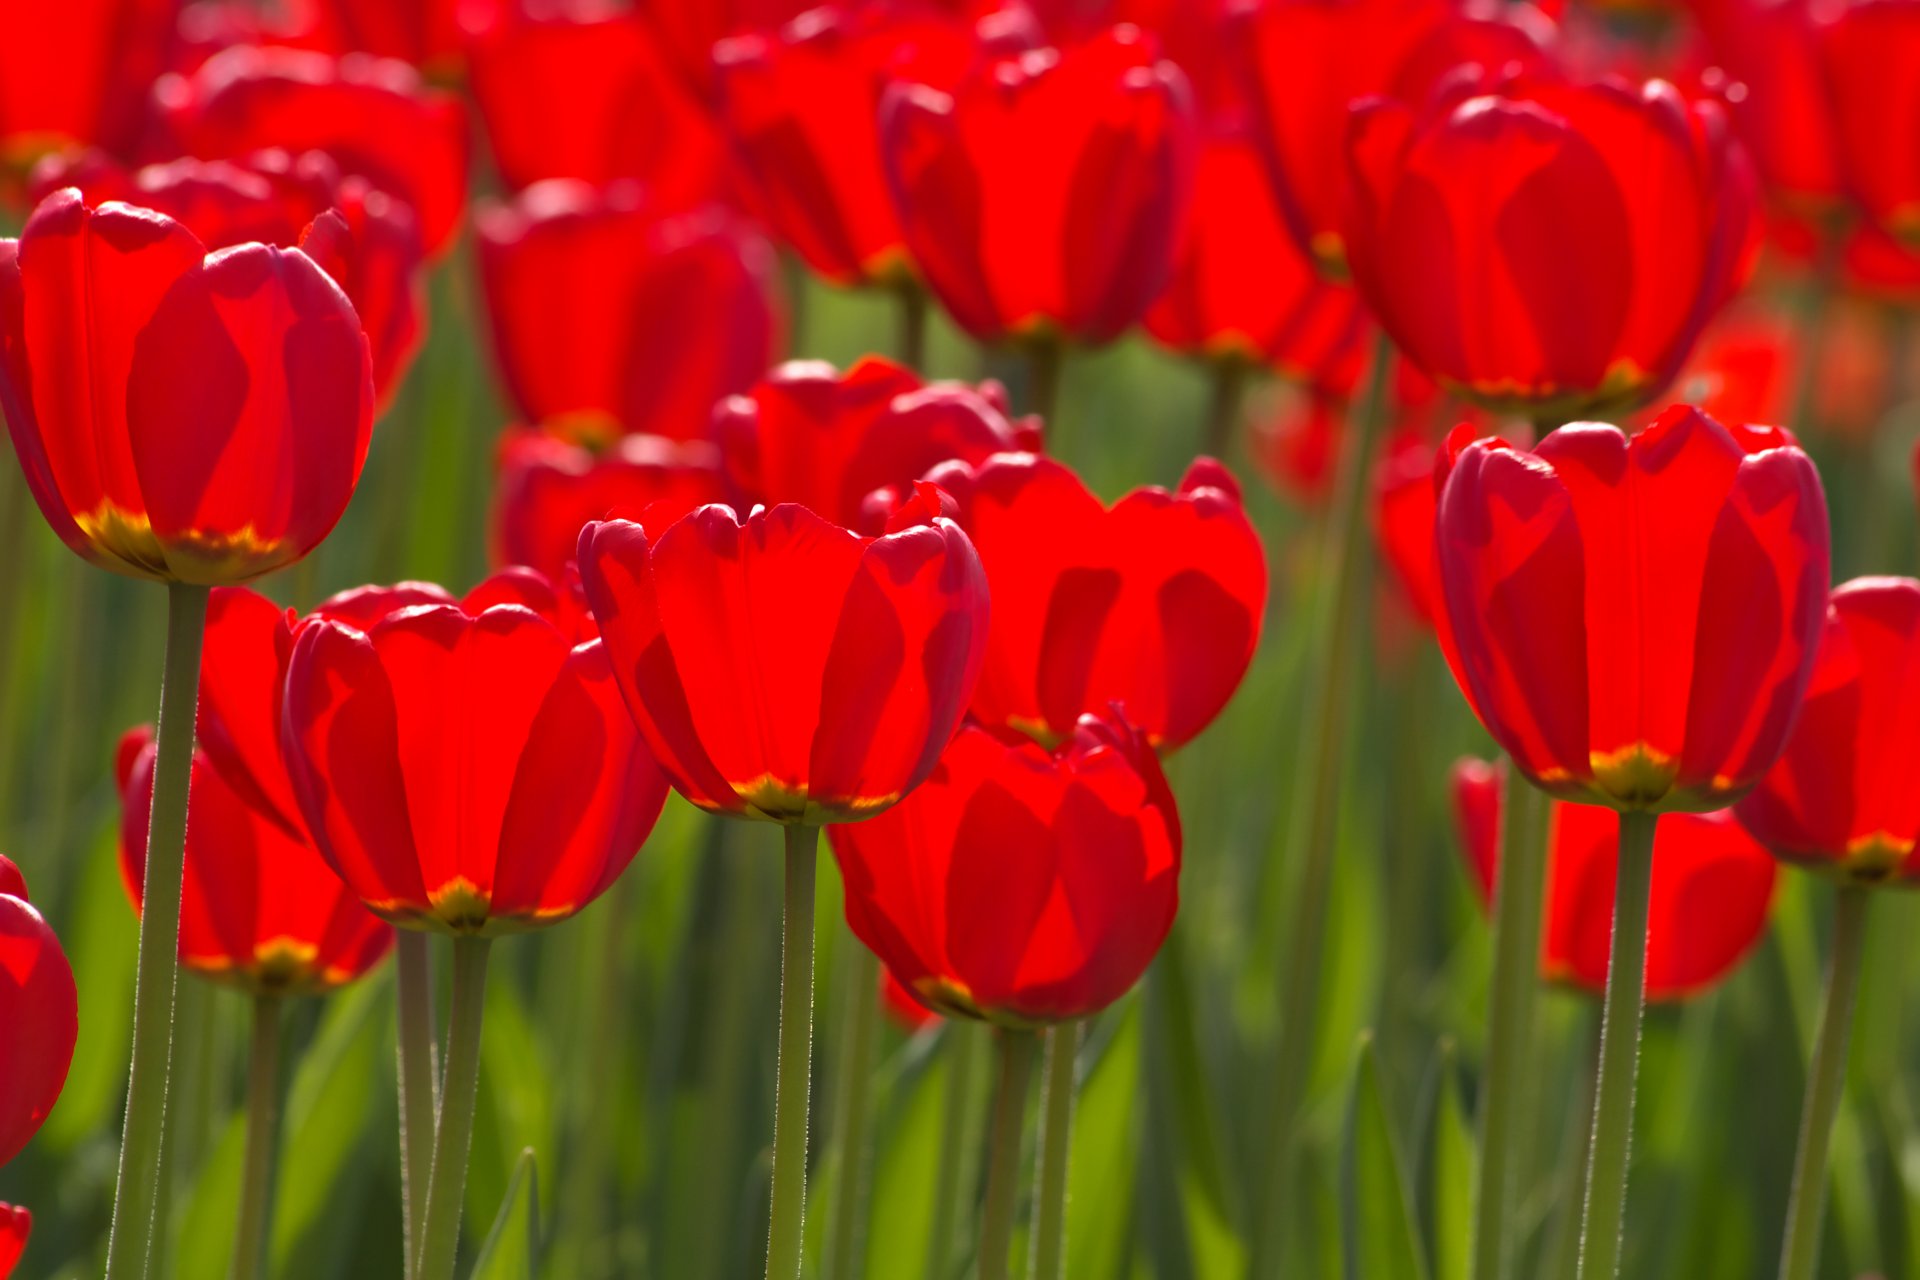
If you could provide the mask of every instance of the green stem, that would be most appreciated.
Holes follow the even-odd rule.
[[[966,1181],[962,1172],[973,1146],[968,1114],[972,1105],[973,1081],[980,1049],[981,1029],[970,1020],[949,1019],[943,1033],[947,1075],[940,1150],[933,1192],[934,1199],[926,1255],[926,1280],[949,1280],[961,1205],[961,1187]]]
[[[832,1149],[837,1155],[837,1180],[827,1241],[824,1274],[832,1280],[849,1280],[858,1273],[857,1262],[866,1197],[870,1084],[878,1022],[879,964],[867,947],[849,937],[844,945],[850,949],[852,991],[843,1030],[834,1103]]]
[[[1473,1273],[1477,1280],[1504,1280],[1511,1268],[1513,1207],[1523,1117],[1530,1091],[1526,1087],[1531,1068],[1550,804],[1547,797],[1509,765],[1494,916],[1494,963],[1489,1012],[1487,1067],[1481,1089],[1481,1158],[1475,1206]]]
[[[1806,1086],[1781,1261],[1780,1280],[1812,1280],[1818,1262],[1828,1176],[1828,1147],[1842,1094],[1866,935],[1867,908],[1872,890],[1856,885],[1844,885],[1838,890],[1834,935],[1819,1030]]]
[[[439,1104],[436,1087],[438,1076],[429,939],[425,933],[411,929],[397,930],[396,949],[397,995],[397,1056],[403,1196],[404,1276],[413,1275],[432,1164],[434,1134]]]
[[[1305,843],[1289,851],[1302,863],[1292,900],[1294,908],[1280,990],[1278,1052],[1273,1074],[1271,1122],[1263,1207],[1253,1229],[1253,1275],[1278,1274],[1281,1238],[1295,1208],[1291,1175],[1294,1137],[1311,1067],[1332,868],[1338,843],[1339,813],[1356,651],[1364,646],[1364,541],[1365,497],[1386,412],[1393,347],[1383,335],[1374,352],[1367,391],[1343,462],[1338,495],[1327,528],[1321,589],[1325,600],[1316,669],[1323,673],[1314,710],[1304,721],[1311,735],[1303,750],[1308,766],[1304,823],[1299,834]]]
[[[924,367],[928,313],[928,300],[926,291],[918,282],[908,281],[897,286],[895,292],[898,305],[898,359],[906,368],[919,371]]]
[[[1006,1280],[1021,1170],[1021,1153],[1028,1089],[1039,1036],[1031,1031],[999,1030],[1000,1076],[991,1131],[989,1163],[981,1226],[981,1241],[977,1267],[978,1280]]]
[[[169,586],[168,621],[138,950],[129,1090],[106,1272],[107,1280],[137,1280],[149,1271],[162,1169],[174,1017],[188,794],[198,691],[200,656],[209,591],[207,587],[173,582]]]
[[[1614,922],[1603,1014],[1593,1128],[1590,1142],[1579,1276],[1584,1280],[1612,1280],[1619,1275],[1642,1013],[1651,875],[1658,814],[1630,810],[1621,814]]]
[[[486,971],[491,939],[460,934],[452,939],[453,960],[445,1072],[415,1271],[418,1280],[452,1280],[460,1237],[460,1221],[469,1157],[480,1066]]]
[[[1252,369],[1250,365],[1236,357],[1228,357],[1212,363],[1213,373],[1205,431],[1204,446],[1206,453],[1218,459],[1224,459],[1231,446],[1243,412]]]
[[[1827,338],[1825,316],[1843,270],[1847,227],[1837,222],[1817,227],[1820,239],[1812,275],[1806,282],[1796,307],[1798,366],[1794,369],[1786,420],[1787,426],[1804,440],[1814,425],[1812,421]]]
[[[1043,1080],[1041,1145],[1028,1280],[1061,1280],[1065,1258],[1067,1190],[1076,1085],[1075,1066],[1082,1024],[1076,1021],[1057,1026],[1047,1034],[1047,1060]]]
[[[780,1009],[769,1244],[765,1274],[768,1280],[796,1280],[801,1274],[812,1045],[815,890],[819,828],[792,824],[785,828],[785,882]]]
[[[240,1216],[232,1270],[233,1280],[251,1280],[266,1275],[274,1196],[277,1141],[282,1102],[280,1072],[282,1034],[280,996],[260,993],[254,997],[248,1084],[248,1110]]]
[[[1061,439],[1057,412],[1064,356],[1063,347],[1057,339],[1041,338],[1033,341],[1028,347],[1029,377],[1027,412],[1038,415],[1042,420],[1050,452],[1057,452]]]

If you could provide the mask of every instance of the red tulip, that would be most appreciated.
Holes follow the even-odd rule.
[[[925,778],[958,724],[979,672],[988,630],[988,591],[978,556],[957,525],[939,514],[942,494],[923,484],[878,538],[862,538],[795,504],[781,504],[742,519],[726,506],[705,506],[675,521],[596,523],[582,531],[578,557],[583,583],[623,692],[647,742],[681,794],[710,811],[808,826],[862,819],[895,803]]]
[[[658,815],[667,788],[622,705],[600,642],[571,645],[551,588],[532,574],[533,582],[493,579],[460,603],[428,604],[391,613],[364,628],[336,617],[323,617],[300,628],[287,670],[282,742],[303,815],[323,856],[373,912],[408,927],[485,936],[544,926],[573,915],[609,887],[632,859]]]
[[[906,1033],[914,1034],[941,1020],[939,1015],[927,1006],[888,969],[883,969],[881,979],[881,993],[882,1007],[891,1019]]]
[[[953,17],[905,5],[854,11],[841,4],[812,10],[784,28],[724,41],[715,50],[719,112],[755,181],[758,201],[774,230],[820,276],[841,285],[901,283],[914,275],[882,169],[877,122],[880,99],[889,85],[903,80],[951,90],[980,53],[968,25]]]
[[[635,0],[634,8],[653,29],[662,46],[686,82],[705,100],[711,100],[716,94],[715,46],[728,37],[773,29],[818,6],[821,0]]]
[[[1834,590],[1810,686],[1785,751],[1757,787],[1735,808],[1740,822],[1779,857],[1849,882],[1870,884],[1895,879],[1920,879],[1920,859],[1913,856],[1920,831],[1920,789],[1914,785],[1913,762],[1920,759],[1920,582],[1906,578],[1858,578]]]
[[[317,994],[346,984],[377,964],[393,943],[392,929],[361,906],[305,838],[293,838],[271,818],[250,808],[203,755],[196,751],[192,770],[183,910],[179,946],[180,963],[186,969],[255,994]],[[138,913],[143,899],[147,836],[157,751],[150,726],[129,730],[120,743],[116,774],[122,802],[120,857],[123,883]]]
[[[368,345],[346,296],[303,250],[250,244],[213,253],[184,226],[161,213],[112,203],[94,209],[70,188],[42,200],[18,241],[0,241],[0,397],[28,483],[51,527],[78,553],[106,568],[135,576],[205,584],[242,582],[301,559],[328,534],[351,497],[368,446],[372,400]],[[307,240],[341,231],[338,217],[323,213]]]
[[[1281,211],[1298,244],[1335,277],[1344,275],[1348,251],[1338,202],[1342,179],[1342,138],[1351,102],[1370,95],[1388,94],[1418,105],[1461,64],[1473,64],[1492,75],[1511,65],[1532,66],[1543,62],[1541,23],[1523,5],[1492,13],[1446,0],[1239,0],[1230,7],[1225,47],[1251,103]]]
[[[1358,379],[1366,320],[1357,294],[1347,286],[1326,281],[1290,237],[1271,194],[1263,166],[1242,120],[1211,123],[1199,153],[1191,220],[1166,289],[1144,317],[1145,327],[1158,341],[1179,352],[1215,359],[1236,358],[1277,368],[1289,376],[1347,390]]]
[[[1081,716],[1117,704],[1159,749],[1171,750],[1190,740],[1222,711],[1250,664],[1259,635],[1267,593],[1266,561],[1258,535],[1242,509],[1239,486],[1221,464],[1203,457],[1190,467],[1176,493],[1155,487],[1137,489],[1107,509],[1064,464],[1027,453],[994,456],[976,468],[958,462],[938,468],[928,477],[954,493],[994,594],[993,625],[986,662],[970,711],[985,723],[1010,726],[1050,742],[1070,735]]]
[[[36,909],[28,903],[25,881],[12,861],[0,855],[0,1026],[6,1027],[6,1051],[0,1054],[0,1167],[12,1160],[39,1129],[60,1096],[72,1058],[78,1031],[77,994],[72,971],[56,936]],[[26,1229],[24,1222],[17,1225],[23,1248]]]
[[[1554,795],[1631,809],[1704,811],[1727,806],[1756,783],[1782,749],[1808,681],[1827,604],[1828,534],[1824,494],[1813,465],[1786,433],[1766,426],[1726,428],[1693,408],[1677,406],[1631,440],[1613,426],[1582,423],[1555,430],[1529,454],[1500,441],[1449,439],[1436,527],[1438,561],[1451,632],[1450,663],[1483,723],[1529,778]]]
[[[1692,0],[1689,6],[1723,80],[1741,85],[1740,91],[1729,95],[1730,115],[1771,195],[1803,213],[1831,213],[1843,194],[1834,106],[1820,63],[1810,0]]]
[[[1446,614],[1435,550],[1435,524],[1438,502],[1435,480],[1435,446],[1414,437],[1403,437],[1384,455],[1374,478],[1374,531],[1382,556],[1420,621],[1432,627],[1444,626]]]
[[[648,28],[636,15],[595,0],[548,4],[514,0],[495,11],[470,37],[470,85],[503,182],[514,191],[548,178],[573,178],[599,186],[624,178],[644,181],[653,205],[685,209],[725,195],[730,187],[728,150],[714,122],[667,63]]]
[[[486,12],[494,0],[367,0],[294,0],[291,7],[300,13],[312,46],[336,53],[361,52],[408,62],[418,67],[441,72],[457,65],[462,46],[462,20],[472,11]]]
[[[1646,967],[1646,999],[1669,1002],[1700,994],[1728,977],[1765,933],[1777,871],[1776,864],[1728,812],[1671,815],[1659,824],[1653,862]],[[1553,803],[1542,949],[1543,975],[1598,995],[1605,990],[1614,912],[1614,881],[1618,866],[1619,814],[1594,805]],[[1502,781],[1497,766],[1470,758],[1456,764],[1453,775],[1453,801],[1461,845],[1483,906],[1491,903],[1498,864]]]
[[[829,829],[845,885],[847,924],[916,997],[937,1011],[1018,1028],[1084,1018],[1110,1005],[1137,982],[1167,936],[1177,909],[1182,834],[1173,798],[1146,736],[1124,724],[1088,716],[1052,750],[969,723],[956,735],[926,783],[895,808],[866,823]]]
[[[4,1280],[11,1275],[25,1249],[30,1234],[32,1219],[27,1209],[0,1202],[0,1280]]]
[[[618,511],[639,512],[655,501],[666,501],[683,511],[720,498],[722,490],[719,457],[713,446],[703,441],[677,442],[654,436],[626,436],[601,451],[538,431],[516,430],[504,436],[499,452],[494,522],[495,560],[502,564],[528,565],[558,583],[573,560],[582,527]]]
[[[180,0],[78,0],[56,4],[18,0],[5,6],[5,39],[0,41],[0,154],[23,171],[39,154],[73,144],[97,144],[123,155],[140,143],[146,120],[146,89],[167,66]]]
[[[182,152],[206,158],[239,158],[266,148],[326,151],[347,171],[407,204],[416,214],[427,254],[439,255],[452,241],[465,208],[468,167],[466,119],[458,99],[425,87],[416,69],[399,61],[352,53],[338,58],[307,50],[242,46],[221,51],[189,76],[164,76],[154,91],[167,127]]]
[[[923,383],[916,373],[876,357],[865,357],[843,375],[823,362],[793,361],[776,368],[746,395],[731,397],[714,414],[714,431],[728,482],[741,509],[758,504],[797,503],[838,524],[859,530],[886,523],[875,509],[887,498],[910,494],[912,482],[940,463],[955,459],[975,464],[998,452],[1039,448],[1039,429],[1035,419],[1009,420],[1003,389],[991,382],[977,389],[958,382]]]
[[[1165,285],[1181,240],[1198,142],[1194,108],[1184,75],[1134,28],[1121,27],[1091,42],[1063,50],[1045,49],[981,63],[949,92],[925,85],[894,84],[883,97],[880,116],[883,159],[908,247],[930,289],[958,324],[977,339],[1065,337],[1088,344],[1110,342],[1136,321]]]
[[[610,439],[624,432],[688,439],[706,437],[714,405],[726,395],[747,389],[771,362],[780,344],[780,318],[773,298],[775,259],[764,239],[718,208],[665,217],[643,202],[638,186],[620,182],[600,192],[574,182],[537,183],[511,203],[484,208],[476,219],[481,273],[502,380],[524,420],[587,438]]]
[[[1678,372],[1702,327],[1739,286],[1750,260],[1756,229],[1752,172],[1714,102],[1687,102],[1665,82],[1576,86],[1540,80],[1510,83],[1498,93],[1441,95],[1423,112],[1383,100],[1355,110],[1348,138],[1351,203],[1344,223],[1354,280],[1403,353],[1446,387],[1490,407],[1557,421],[1585,412],[1632,407],[1655,396]]]
[[[382,405],[389,401],[420,343],[424,322],[424,264],[417,224],[411,209],[357,177],[343,178],[332,159],[320,151],[294,156],[272,149],[233,161],[177,160],[129,172],[99,151],[51,157],[34,170],[32,185],[36,199],[72,185],[90,206],[117,199],[159,211],[181,223],[211,251],[252,241],[304,250],[345,292],[369,340],[376,397]],[[315,224],[331,208],[341,216]]]
[[[1814,34],[1833,106],[1841,169],[1848,191],[1875,222],[1911,245],[1920,243],[1920,3],[1915,0],[1840,0],[1819,10]]]
[[[1286,389],[1261,415],[1251,421],[1248,442],[1253,461],[1273,488],[1292,503],[1308,507],[1323,506],[1333,486],[1336,453],[1346,432],[1347,404],[1342,397],[1318,387]]]

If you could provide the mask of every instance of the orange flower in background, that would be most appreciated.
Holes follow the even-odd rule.
[[[1726,427],[1690,407],[1676,406],[1632,439],[1613,426],[1583,423],[1560,428],[1527,453],[1497,439],[1470,441],[1461,430],[1448,441],[1436,526],[1439,571],[1450,626],[1440,632],[1456,676],[1480,719],[1529,779],[1556,796],[1626,809],[1707,811],[1727,806],[1756,784],[1782,750],[1808,684],[1827,607],[1829,538],[1823,490],[1812,463],[1785,432],[1767,427]]]
[[[72,970],[56,935],[28,900],[26,882],[12,861],[0,855],[0,1027],[6,1027],[5,1051],[0,1053],[0,1167],[11,1161],[37,1132],[59,1098],[71,1064],[78,1033],[77,994]],[[22,1248],[30,1219],[0,1224],[16,1230]]]
[[[1669,816],[1660,823],[1655,843],[1647,949],[1646,999],[1669,1002],[1700,994],[1728,977],[1756,946],[1766,930],[1778,866],[1727,811]],[[1553,802],[1541,961],[1542,975],[1597,995],[1605,990],[1613,919],[1620,815],[1598,806]],[[1503,770],[1487,761],[1467,759],[1456,764],[1452,777],[1452,798],[1460,845],[1482,906],[1491,904],[1498,869]]]

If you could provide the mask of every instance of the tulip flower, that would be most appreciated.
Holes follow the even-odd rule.
[[[1252,107],[1275,196],[1298,245],[1336,279],[1346,275],[1351,230],[1343,227],[1339,204],[1342,181],[1342,136],[1351,102],[1374,95],[1391,95],[1414,105],[1424,102],[1440,81],[1458,79],[1468,64],[1484,75],[1498,75],[1510,66],[1541,66],[1550,30],[1525,6],[1475,8],[1445,0],[1239,0],[1230,6],[1224,50]]]
[[[468,0],[310,0],[303,7],[310,24],[306,38],[313,46],[337,53],[361,52],[406,62],[435,73],[456,69],[462,48],[464,9],[473,7]]]
[[[17,4],[7,6],[6,39],[0,43],[0,157],[21,174],[41,155],[71,145],[96,144],[123,155],[140,144],[147,119],[146,89],[167,66],[178,0],[76,0],[61,5]]]
[[[1136,28],[1122,27],[1081,45],[984,60],[949,91],[925,84],[895,83],[883,96],[880,109],[881,153],[907,245],[928,287],[959,326],[980,341],[1107,343],[1136,322],[1166,283],[1182,236],[1198,141],[1194,107],[1185,77]]]
[[[865,820],[897,803],[926,778],[958,725],[979,673],[988,634],[987,582],[972,543],[944,513],[948,499],[934,486],[920,483],[878,537],[862,538],[802,506],[786,503],[740,515],[717,504],[678,517],[659,503],[640,518],[591,524],[582,532],[577,556],[583,584],[625,698],[648,744],[680,794],[709,811],[776,822],[787,827],[781,1007],[768,1276],[799,1277],[812,1028],[813,908],[817,838],[820,825]]]
[[[1355,110],[1348,133],[1349,203],[1343,223],[1354,280],[1405,355],[1450,390],[1494,409],[1557,423],[1582,413],[1634,407],[1658,394],[1679,371],[1702,327],[1742,283],[1756,240],[1754,176],[1715,101],[1687,101],[1666,82],[1574,84],[1536,79],[1508,82],[1495,93],[1441,92],[1424,108],[1381,99]]]
[[[880,976],[881,998],[882,1004],[890,1018],[905,1032],[914,1034],[941,1021],[940,1015],[930,1008],[889,969],[883,969]]]
[[[1747,957],[1766,930],[1777,866],[1726,810],[1715,813],[1676,815],[1661,826],[1656,843],[1648,937],[1647,1000],[1659,1002],[1682,1000],[1717,986]],[[1600,806],[1555,802],[1552,809],[1541,969],[1544,977],[1598,995],[1604,991],[1613,918],[1619,816]],[[1491,904],[1498,870],[1501,782],[1497,766],[1471,758],[1457,763],[1452,778],[1454,812],[1462,851],[1483,906]]]
[[[1050,743],[1071,735],[1081,717],[1115,703],[1160,750],[1177,749],[1206,727],[1225,706],[1249,666],[1261,628],[1267,593],[1266,561],[1259,537],[1242,508],[1239,487],[1224,467],[1209,458],[1195,460],[1175,493],[1155,486],[1136,490],[1108,509],[1063,464],[1029,454],[1005,454],[974,467],[955,462],[936,468],[928,477],[956,495],[962,523],[978,549],[995,602],[985,666],[970,711],[984,723],[1017,729]]]
[[[274,47],[237,46],[215,55],[189,76],[167,75],[153,89],[164,125],[182,152],[206,158],[236,158],[273,146],[291,151],[320,150],[332,155],[344,172],[357,176],[409,206],[417,217],[424,248],[433,257],[450,245],[464,212],[468,177],[467,124],[460,101],[447,94],[426,88],[415,68],[396,60],[352,53],[337,58],[313,51]]]
[[[775,368],[747,394],[731,397],[715,410],[713,427],[727,481],[738,507],[795,502],[844,527],[865,528],[886,523],[878,507],[912,492],[912,482],[943,462],[981,463],[995,453],[1039,448],[1040,430],[1034,419],[1010,420],[1000,384],[923,383],[918,374],[882,359],[866,356],[843,375],[823,362],[794,361]]]
[[[1920,111],[1920,5],[1911,0],[1847,0],[1822,8],[1815,17],[1815,42],[1832,104],[1842,176],[1847,190],[1872,220],[1911,246],[1920,245],[1920,144],[1912,130]]]
[[[1872,887],[1920,879],[1920,860],[1913,855],[1920,832],[1920,796],[1913,784],[1913,764],[1920,740],[1920,580],[1887,577],[1855,579],[1832,591],[1812,679],[1791,737],[1774,767],[1734,811],[1746,828],[1776,856],[1834,880],[1838,886],[1832,946],[1816,1042],[1808,1071],[1779,1274],[1783,1280],[1811,1280],[1819,1264],[1830,1136],[1844,1087]]]
[[[773,359],[780,343],[780,317],[773,297],[774,257],[765,240],[719,208],[665,216],[646,203],[637,185],[619,182],[599,192],[576,182],[537,183],[510,204],[485,207],[476,219],[481,276],[501,379],[523,420],[582,438],[609,440],[622,433],[645,433],[683,440],[706,437],[714,405],[727,395],[747,389]]]
[[[636,14],[595,0],[540,5],[533,0],[504,0],[483,16],[469,35],[470,85],[502,181],[515,192],[545,179],[569,178],[600,186],[626,178],[644,183],[655,206],[674,209],[690,208],[727,196],[732,185],[730,156],[716,124],[667,62],[647,25]]]
[[[4,1280],[11,1275],[26,1247],[33,1219],[27,1209],[0,1202],[0,1280]]]
[[[1743,87],[1729,99],[1730,115],[1770,194],[1788,208],[1823,216],[1833,213],[1844,194],[1834,104],[1823,75],[1809,0],[1701,0],[1690,7],[1719,74]]]
[[[326,153],[267,150],[233,161],[176,160],[130,172],[99,151],[49,158],[36,168],[31,181],[36,198],[72,186],[90,207],[115,199],[161,212],[183,224],[210,252],[251,241],[301,249],[332,277],[349,299],[369,341],[377,406],[387,405],[421,342],[425,323],[423,253],[413,211],[359,177],[344,177]],[[321,217],[332,209],[339,219]]]
[[[818,6],[819,0],[636,0],[634,9],[648,23],[681,76],[703,101],[712,101],[716,93],[715,46],[727,38],[777,27]]]
[[[1434,477],[1435,450],[1431,444],[1409,437],[1387,455],[1375,474],[1374,532],[1382,557],[1418,619],[1432,628],[1444,625],[1445,611],[1435,555],[1435,523],[1438,501]]]
[[[616,512],[639,512],[655,501],[666,501],[683,511],[719,499],[723,490],[718,452],[706,441],[679,442],[648,435],[625,435],[603,450],[535,430],[514,430],[503,437],[498,454],[496,496],[493,519],[495,560],[502,565],[527,565],[555,582],[561,582],[574,558],[581,528]]]
[[[0,1166],[12,1160],[39,1129],[56,1103],[66,1080],[78,1034],[77,994],[72,971],[56,935],[28,900],[25,880],[12,861],[0,855],[0,973],[7,977],[0,985],[0,1025],[7,1027],[7,1050],[0,1058]],[[26,1223],[18,1225],[19,1239],[24,1243]]]

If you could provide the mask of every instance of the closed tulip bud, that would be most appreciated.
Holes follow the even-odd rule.
[[[12,1160],[40,1128],[60,1096],[72,1060],[78,1032],[77,992],[71,967],[52,929],[28,901],[25,880],[10,859],[0,855],[0,1027],[6,1027],[6,1051],[0,1054],[0,1167]],[[10,1224],[0,1214],[0,1261],[4,1261],[7,1235],[17,1226],[19,1247],[24,1247],[27,1221]]]

